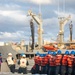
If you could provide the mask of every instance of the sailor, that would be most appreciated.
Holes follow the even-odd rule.
[[[43,74],[48,74],[48,68],[49,58],[46,53],[45,55],[44,53],[43,62]]]
[[[45,74],[45,58],[44,54],[41,54],[41,61],[40,59],[41,65],[41,74]]]
[[[57,53],[55,61],[56,67],[55,75],[58,75],[60,71],[61,62],[62,58],[62,55],[60,50],[58,50]]]
[[[49,61],[49,66],[50,66],[49,70],[48,75],[55,75],[55,69],[56,68],[55,61],[56,56],[55,58],[56,55],[56,52],[53,52],[51,57]]]
[[[2,62],[2,54],[0,52],[0,66]]]
[[[62,58],[61,69],[61,75],[65,75],[67,72],[67,60],[69,53],[69,51],[66,51]]]
[[[35,58],[34,56],[35,68],[35,72],[36,74],[39,73],[39,59],[40,55],[39,52],[37,52]]]
[[[34,74],[36,74],[35,70],[36,72],[36,67],[35,63],[31,69],[31,73]]]
[[[0,70],[1,72],[1,68],[2,58],[2,54],[0,52]]]
[[[73,62],[74,64],[73,60],[74,62],[74,56],[75,52],[73,51],[71,51],[70,55],[69,55],[67,60],[68,62],[68,73],[67,71],[68,75],[71,75],[73,70]]]
[[[52,52],[50,51],[49,50],[46,56],[48,63],[47,61],[46,69],[47,75],[49,72],[50,66],[49,62],[51,61],[49,61],[52,55]]]
[[[40,54],[40,57],[38,59],[39,70],[39,74],[42,74],[41,69],[42,71],[41,63],[42,65],[42,62],[43,54]]]
[[[9,68],[10,68],[10,70],[13,74],[15,71],[15,65],[14,60],[12,56],[12,53],[8,53],[8,56],[6,60],[7,63]]]
[[[27,73],[27,67],[26,62],[27,64],[26,56],[27,55],[23,54],[19,62],[18,61],[19,67],[18,73],[28,74]]]
[[[37,52],[35,57],[34,58],[34,64],[32,68],[31,69],[31,73],[34,74],[39,74],[39,69],[38,60],[40,56],[39,52]]]
[[[74,60],[73,67],[73,71],[72,75],[75,75],[75,57],[74,55]]]

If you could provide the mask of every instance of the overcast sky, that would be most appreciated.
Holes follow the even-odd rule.
[[[74,30],[75,26],[75,7],[74,9],[75,5],[75,0],[0,0],[0,41],[19,41],[23,39],[26,41],[30,41],[29,40],[31,34],[30,29],[30,22],[29,24],[30,19],[32,18],[27,16],[28,12],[29,9],[30,11],[30,8],[33,12],[34,13],[37,15],[39,14],[39,5],[41,6],[41,10],[43,22],[43,29],[44,33],[43,35],[43,39],[48,40],[50,40],[50,38],[56,39],[57,35],[59,31],[59,25],[58,14],[59,16],[68,17],[68,15],[71,15],[72,17],[70,21],[65,25],[64,32],[65,30],[64,37],[65,41],[69,39],[69,24],[72,19],[73,25],[73,39],[75,39],[75,34],[74,36],[75,28]],[[38,35],[37,32],[38,26],[34,21],[35,27],[35,38],[37,41],[38,36],[37,38]],[[58,4],[59,2],[59,6]]]

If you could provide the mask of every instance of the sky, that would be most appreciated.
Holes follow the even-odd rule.
[[[73,28],[73,39],[75,39],[75,34],[74,36],[75,29],[74,31],[75,25],[75,0],[0,0],[0,41],[6,42],[9,41],[19,41],[23,39],[26,41],[29,41],[30,39],[31,32],[30,31],[30,21],[31,17],[26,15],[28,15],[28,10],[32,10],[32,12],[36,14],[38,16],[39,13],[41,12],[43,24],[43,30],[44,34],[43,35],[43,39],[46,40],[51,41],[51,39],[52,37],[55,41],[57,37],[57,35],[59,32],[59,21],[58,17],[62,16],[63,17],[69,17],[67,16],[71,15],[71,18],[65,26],[64,29],[64,39],[66,42],[69,38],[69,25],[72,20]],[[38,26],[37,24],[34,20],[35,32],[35,40],[39,39],[38,38],[38,32],[37,34]]]

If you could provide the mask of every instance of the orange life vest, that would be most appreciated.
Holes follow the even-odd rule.
[[[75,55],[74,57],[74,66],[75,64]]]
[[[67,65],[67,61],[68,55],[64,55],[62,59],[62,65],[66,65],[65,66]]]
[[[73,65],[74,56],[69,55],[67,60],[68,62],[68,66],[70,67],[74,66]]]
[[[61,65],[61,63],[62,55],[56,55],[56,57],[55,61],[56,65]]]
[[[49,58],[47,57],[44,58],[45,65],[47,65],[49,62]]]
[[[45,57],[42,58],[41,66],[45,66],[45,62],[44,61]]]
[[[46,56],[42,58],[42,61],[41,66],[44,66],[48,64],[48,56],[47,58]]]
[[[38,64],[38,60],[39,56],[35,56],[34,60],[35,64]]]
[[[52,55],[49,54],[44,57],[48,57],[47,58],[49,61]]]
[[[41,65],[42,61],[42,57],[39,57],[38,60],[38,65]]]
[[[51,56],[50,60],[49,61],[49,65],[51,66],[55,66],[55,56]]]

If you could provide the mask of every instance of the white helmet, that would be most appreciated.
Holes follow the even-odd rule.
[[[8,55],[12,55],[12,53],[8,53]]]
[[[22,55],[22,57],[26,57],[26,55]]]

